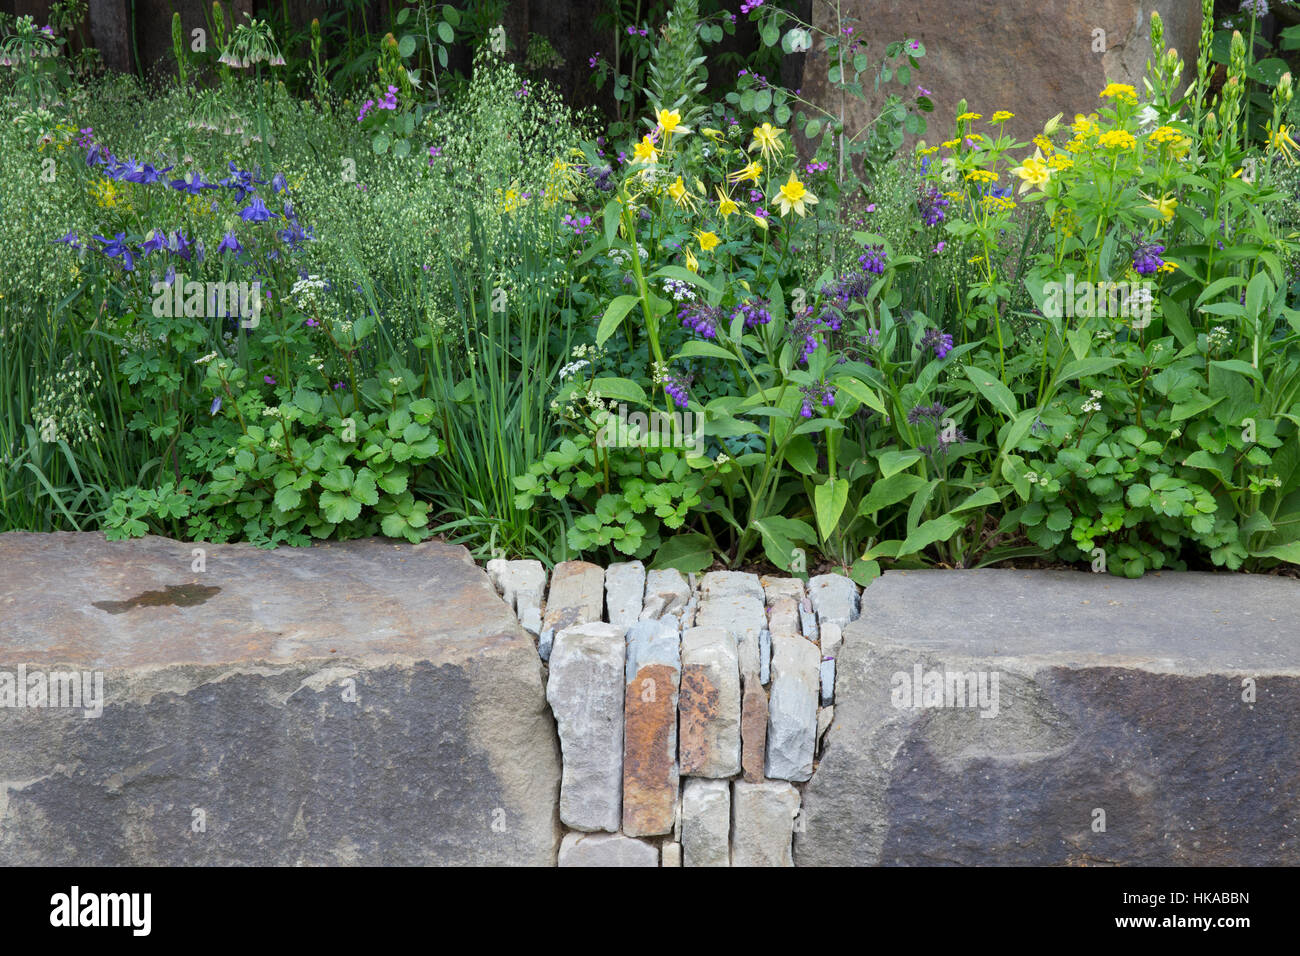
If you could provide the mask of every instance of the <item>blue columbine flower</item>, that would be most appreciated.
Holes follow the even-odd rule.
[[[202,179],[201,173],[195,172],[189,172],[182,178],[171,180],[168,185],[173,189],[187,193],[196,197],[202,189],[214,189],[218,186],[213,183],[205,183]]]
[[[126,242],[124,232],[118,232],[112,240],[96,234],[93,238],[104,244],[101,253],[110,258],[122,258],[124,271],[130,272],[134,270],[134,256]]]
[[[169,251],[180,256],[187,261],[190,261],[192,255],[191,250],[191,241],[185,237],[183,231],[178,229],[174,234],[168,244]]]
[[[70,231],[64,236],[52,241],[51,244],[61,243],[69,246],[73,249],[80,250],[81,246],[78,236],[75,231]]]
[[[233,231],[227,231],[216,249],[218,254],[224,251],[230,251],[236,253],[242,252],[242,247],[238,241]]]
[[[164,232],[160,230],[151,230],[139,247],[142,256],[146,256],[154,252],[166,249],[167,245],[166,237]]]
[[[220,410],[222,406],[222,396],[218,396],[213,399],[210,408],[210,415],[215,416]]]
[[[235,202],[241,202],[249,195],[255,191],[255,185],[264,185],[265,181],[255,179],[253,173],[239,170],[234,162],[230,161],[228,165],[231,175],[219,183],[236,191]]]
[[[287,181],[283,173],[276,173],[273,177],[270,184],[273,192],[278,194],[283,191],[287,190]]]
[[[171,170],[171,166],[160,170],[147,163],[140,165],[132,163],[132,167],[123,177],[124,181],[143,184],[151,184],[159,182],[162,174]]]
[[[260,197],[254,195],[248,206],[239,211],[240,218],[249,222],[262,222],[269,221],[273,216]]]

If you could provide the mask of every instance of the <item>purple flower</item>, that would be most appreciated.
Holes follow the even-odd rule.
[[[158,230],[151,230],[139,247],[142,256],[146,256],[154,252],[166,249],[167,245],[165,232]]]
[[[80,250],[81,246],[77,234],[73,231],[68,231],[64,236],[52,241],[51,244],[55,244],[59,243],[67,245],[74,249]]]
[[[222,406],[222,396],[217,396],[212,401],[210,408],[210,415],[215,416],[220,410]]]
[[[283,173],[277,172],[273,177],[270,183],[273,193],[277,193],[287,190],[287,180]]]
[[[930,183],[921,188],[917,201],[922,220],[926,226],[933,226],[943,221],[946,215],[944,211],[951,201],[942,194],[936,185]]]
[[[682,320],[682,325],[690,329],[702,338],[713,339],[717,337],[717,327],[721,314],[721,310],[701,302],[689,302],[678,312],[678,318]]]
[[[1140,274],[1148,275],[1156,273],[1164,264],[1164,260],[1160,257],[1166,247],[1155,242],[1139,242],[1135,248],[1133,255],[1133,268]]]
[[[693,381],[694,375],[678,376],[672,373],[666,373],[663,378],[662,385],[666,394],[670,396],[678,406],[686,406],[689,402],[689,386]]]
[[[744,325],[750,329],[770,323],[771,317],[768,307],[769,303],[764,299],[757,300],[747,300],[738,305],[732,313],[733,317],[738,313],[744,316]]]
[[[273,386],[277,385],[277,381],[272,376],[266,375],[268,376],[264,376],[264,383]]]
[[[171,180],[168,185],[173,189],[187,193],[196,197],[202,189],[217,189],[217,184],[203,182],[200,172],[189,172],[182,178]]]
[[[109,258],[121,258],[124,271],[129,272],[134,271],[134,256],[127,244],[124,232],[118,232],[112,240],[96,234],[92,237],[103,244],[102,253]]]
[[[169,171],[174,167],[170,166],[160,170],[147,163],[135,167],[122,178],[126,181],[143,184],[150,184],[157,183],[161,178],[161,174]]]
[[[826,408],[834,407],[835,397],[834,387],[823,381],[800,387],[800,391],[803,397],[800,410],[800,416],[807,419],[813,417],[814,404]]]
[[[867,247],[866,252],[858,258],[859,264],[863,271],[877,275],[883,274],[886,263],[886,257],[883,245],[878,244]]]
[[[917,346],[922,349],[932,348],[936,358],[943,359],[954,347],[952,335],[937,329],[928,329],[923,335]]]
[[[367,99],[361,108],[357,118],[358,123],[362,122],[369,111],[375,104],[373,99]]]
[[[250,222],[265,222],[271,219],[272,215],[260,197],[254,195],[249,205],[239,211],[239,217],[245,221]]]
[[[433,165],[435,159],[441,156],[442,151],[441,147],[432,145],[428,148],[429,160],[429,165]]]
[[[589,58],[589,68],[595,69],[601,54],[598,50],[594,55]]]
[[[227,251],[238,253],[242,251],[242,247],[233,231],[227,231],[221,240],[216,250],[218,254]]]
[[[168,244],[168,250],[172,253],[178,255],[187,261],[190,261],[192,255],[191,250],[191,241],[185,237],[182,230],[177,230],[171,239]]]
[[[740,8],[740,14],[746,15],[763,5],[764,0],[742,0]]]

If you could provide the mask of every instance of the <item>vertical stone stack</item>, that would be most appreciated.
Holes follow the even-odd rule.
[[[676,570],[650,570],[635,560],[607,568],[575,561],[556,566],[544,607],[545,573],[536,562],[493,562],[490,572],[499,592],[518,614],[538,621],[539,654],[549,662],[548,700],[555,715],[563,754],[560,816],[569,831],[561,843],[560,866],[789,866],[801,798],[798,786],[811,778],[819,744],[833,717],[834,669],[844,626],[858,616],[858,589],[847,577],[823,574],[808,581],[725,571],[705,573],[697,583]]]

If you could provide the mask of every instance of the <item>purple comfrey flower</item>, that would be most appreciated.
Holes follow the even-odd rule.
[[[950,204],[950,200],[942,194],[936,185],[929,183],[921,188],[917,201],[922,220],[926,226],[934,226],[945,220],[945,209]]]
[[[948,409],[941,403],[937,402],[930,406],[918,405],[909,410],[906,421],[913,426],[924,424],[932,426],[935,432],[936,443],[933,449],[927,445],[919,446],[918,450],[930,458],[946,453],[951,445],[965,442],[968,438],[950,419],[946,419]]]
[[[886,263],[886,257],[883,244],[869,245],[864,253],[858,258],[859,264],[863,271],[877,275],[883,274]]]
[[[928,329],[923,335],[918,343],[920,349],[932,348],[936,358],[943,359],[954,348],[954,342],[951,335],[938,329]]]
[[[800,410],[800,416],[807,419],[813,417],[813,405],[819,405],[824,408],[834,407],[835,401],[835,388],[824,381],[800,387],[800,391],[803,397]]]
[[[686,303],[677,315],[682,321],[682,325],[690,329],[696,334],[707,339],[716,339],[718,322],[722,316],[720,309],[708,305],[699,301]]]
[[[1156,272],[1164,265],[1164,261],[1160,256],[1165,250],[1165,245],[1154,242],[1138,242],[1133,254],[1133,268],[1140,274],[1148,275]]]
[[[799,362],[806,364],[809,358],[821,345],[824,337],[829,338],[830,333],[838,332],[842,326],[842,317],[832,308],[823,308],[821,312],[814,315],[814,310],[810,305],[789,324],[788,333],[790,339],[800,350]]]
[[[240,218],[248,222],[264,222],[269,221],[272,217],[271,213],[259,196],[254,195],[249,205],[239,211]]]
[[[124,270],[128,272],[134,271],[134,256],[125,240],[125,233],[119,231],[112,240],[96,234],[92,237],[103,244],[102,253],[109,258],[121,258]]]
[[[242,247],[233,231],[226,231],[217,248],[218,255],[226,250],[237,254],[242,251]]]
[[[769,303],[765,298],[756,300],[747,300],[739,304],[733,312],[733,317],[738,313],[744,316],[744,325],[748,328],[753,328],[770,323],[771,317],[768,307]]]
[[[693,381],[694,376],[690,374],[679,376],[669,372],[664,375],[662,382],[663,389],[674,401],[678,406],[685,406],[689,404],[689,388]]]

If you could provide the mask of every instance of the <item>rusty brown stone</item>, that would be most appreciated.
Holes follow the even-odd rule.
[[[623,832],[630,836],[650,836],[670,833],[673,828],[679,781],[677,758],[677,742],[678,670],[670,665],[653,663],[641,666],[626,686],[623,771]]]
[[[745,781],[758,782],[764,779],[764,773],[768,711],[767,693],[757,681],[748,681],[745,685],[742,707],[741,725],[742,747],[742,769]]]

